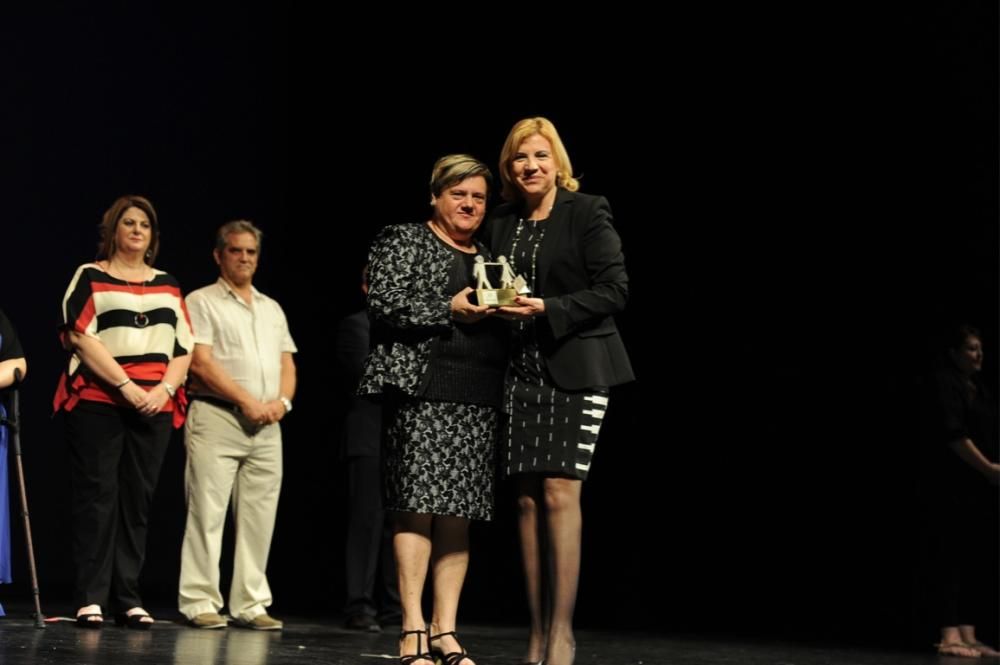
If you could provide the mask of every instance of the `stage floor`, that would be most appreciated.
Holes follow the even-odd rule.
[[[386,627],[382,633],[361,633],[342,629],[339,619],[331,617],[328,621],[282,616],[286,627],[282,632],[259,632],[236,628],[208,631],[186,627],[173,618],[159,620],[150,631],[134,631],[114,626],[110,620],[102,630],[81,630],[69,621],[49,623],[45,629],[37,629],[26,608],[8,608],[8,617],[0,619],[0,662],[4,665],[54,665],[111,663],[173,665],[360,665],[399,662],[395,655],[398,626]],[[579,630],[576,665],[914,665],[958,661],[937,657],[930,648],[921,653],[754,640],[662,635],[645,632]],[[460,631],[464,644],[479,665],[516,665],[521,662],[524,629],[506,626],[470,625]],[[160,617],[172,616],[169,611],[162,610]]]

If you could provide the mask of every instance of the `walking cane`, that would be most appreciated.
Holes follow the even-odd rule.
[[[44,617],[41,610],[38,579],[34,555],[32,538],[21,455],[19,429],[20,414],[19,409],[19,396],[18,389],[21,379],[21,372],[19,368],[14,368],[14,381],[11,392],[11,410],[6,423],[9,428],[14,448],[18,481],[30,571],[35,610],[35,627],[41,629],[45,628]]]

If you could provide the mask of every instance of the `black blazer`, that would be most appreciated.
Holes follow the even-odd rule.
[[[605,198],[559,189],[537,257],[537,285],[533,296],[544,298],[545,315],[536,320],[540,348],[548,371],[558,387],[569,390],[618,385],[635,379],[632,368],[613,317],[625,307],[628,293],[628,282],[619,236],[613,227],[610,206]],[[509,255],[521,211],[519,203],[507,203],[495,209],[484,224],[481,235],[494,256]]]

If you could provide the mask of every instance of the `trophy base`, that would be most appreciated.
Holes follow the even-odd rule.
[[[477,300],[480,305],[484,305],[490,307],[497,307],[514,305],[514,300],[518,293],[512,288],[506,288],[504,289],[476,289]]]

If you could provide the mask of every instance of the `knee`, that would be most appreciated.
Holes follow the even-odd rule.
[[[544,485],[544,495],[546,512],[556,512],[574,509],[579,506],[579,481],[560,478],[547,478]]]
[[[517,505],[518,511],[521,516],[532,516],[537,514],[537,504],[534,496],[526,495],[520,495],[517,500]]]

